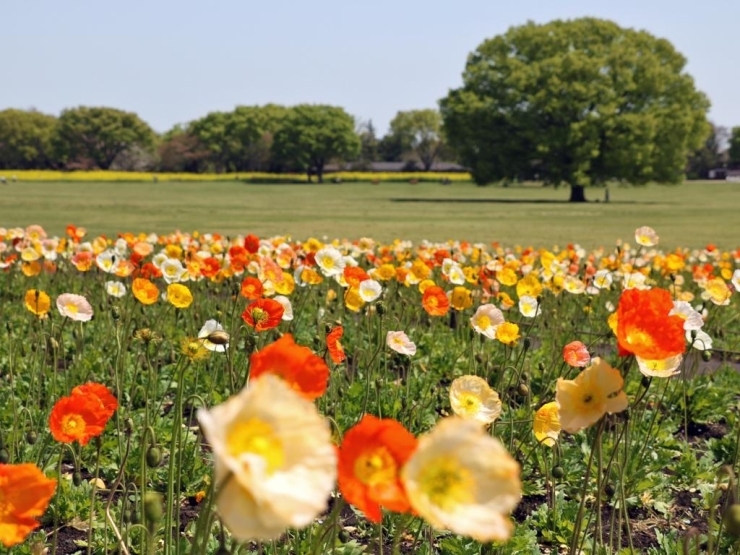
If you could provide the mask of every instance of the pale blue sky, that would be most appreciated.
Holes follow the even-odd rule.
[[[740,0],[529,0],[392,0],[310,0],[215,1],[131,0],[0,0],[2,69],[0,73],[0,107],[34,108],[57,115],[65,106],[106,105],[136,112],[159,132],[215,110],[230,110],[236,105],[279,103],[288,105],[304,102],[340,105],[360,120],[372,119],[381,135],[397,111],[435,106],[450,88],[459,87],[467,54],[485,39],[531,19],[538,22],[589,15],[612,19],[621,25],[640,28],[670,40],[688,59],[688,70],[712,102],[710,117],[719,125],[740,125]]]

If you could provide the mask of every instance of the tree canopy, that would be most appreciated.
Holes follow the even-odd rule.
[[[429,171],[442,150],[443,144],[442,131],[442,119],[439,112],[434,109],[420,109],[422,110],[399,111],[390,123],[390,134],[397,139],[403,151],[412,153],[422,165],[425,171]]]
[[[360,138],[356,132],[354,118],[342,108],[327,105],[300,104],[289,109],[279,130],[274,135],[273,152],[277,159],[283,161],[287,164],[308,171],[310,181],[311,173],[315,171],[319,181],[323,180],[324,167],[332,159],[350,160],[358,156],[361,148]]]
[[[0,112],[0,164],[0,168],[15,169],[33,169],[54,167],[54,156],[52,143],[57,119],[53,116],[48,115],[35,111],[26,111],[14,109],[7,109]]]
[[[559,20],[542,25],[531,22],[483,42],[468,58],[463,75],[463,86],[450,92],[440,103],[446,137],[479,184],[537,174],[547,184],[571,186],[571,200],[585,200],[584,187],[616,180],[637,184],[653,181],[668,183],[681,181],[689,153],[701,147],[710,130],[707,120],[708,98],[695,88],[693,78],[684,71],[686,60],[669,42],[642,31],[623,28],[612,22],[591,17],[565,21]]]
[[[731,131],[729,148],[728,153],[730,165],[733,167],[740,167],[740,126],[736,127],[733,127]]]
[[[68,164],[79,164],[82,168],[95,166],[102,169],[108,169],[118,155],[135,146],[149,148],[153,146],[155,135],[151,128],[134,113],[106,107],[79,107],[63,111],[59,118],[54,139],[55,147],[60,158]]]

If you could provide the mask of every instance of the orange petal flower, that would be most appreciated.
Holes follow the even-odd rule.
[[[43,316],[50,311],[50,297],[45,292],[34,289],[31,289],[26,292],[24,299],[25,306],[29,311],[38,316]]]
[[[74,387],[72,391],[72,395],[80,395],[98,398],[107,418],[110,418],[114,413],[118,406],[118,403],[116,398],[105,385],[93,382],[88,382],[86,384]]]
[[[49,419],[50,430],[55,440],[64,443],[70,443],[77,441],[84,446],[94,437],[101,435],[109,418],[108,412],[102,405],[100,399],[96,396],[90,396],[77,394],[59,399],[52,409]]]
[[[432,316],[444,316],[449,310],[450,302],[442,288],[438,286],[429,286],[424,292],[422,298],[422,305],[425,311]]]
[[[589,365],[591,358],[587,348],[581,341],[572,341],[563,348],[563,359],[570,367],[585,367]]]
[[[244,279],[241,285],[240,295],[250,300],[256,300],[263,296],[263,284],[258,278],[250,276]]]
[[[647,290],[627,289],[622,293],[617,310],[617,336],[620,355],[633,354],[645,360],[663,360],[684,352],[686,343],[683,326],[684,319],[677,315],[668,316],[674,305],[669,291],[657,288]]]
[[[392,419],[379,419],[371,415],[365,415],[361,421],[346,433],[339,451],[338,472],[338,485],[345,498],[352,504],[362,510],[370,521],[380,524],[382,517],[381,506],[396,512],[410,512],[409,502],[399,476],[400,470],[417,448],[417,439],[398,422]]]
[[[329,374],[329,369],[325,361],[306,347],[297,345],[290,334],[285,334],[283,337],[250,356],[250,378],[257,378],[266,373],[276,374],[309,399],[315,399],[321,396],[326,391]]]
[[[356,266],[346,266],[343,271],[343,275],[349,287],[355,288],[358,287],[361,282],[371,278],[364,269]]]
[[[23,542],[30,533],[40,525],[36,518],[43,515],[55,490],[57,481],[47,478],[34,464],[0,464],[0,542],[7,548]]]
[[[248,325],[253,327],[257,331],[265,331],[277,327],[280,323],[284,312],[284,308],[279,302],[272,299],[258,299],[248,305],[242,314],[242,318]]]
[[[340,340],[343,335],[343,326],[336,326],[326,335],[326,342],[329,353],[333,362],[336,364],[343,362],[346,358],[345,352]]]
[[[132,292],[135,298],[144,305],[150,305],[155,303],[159,296],[159,290],[152,282],[145,278],[135,278],[132,284]]]

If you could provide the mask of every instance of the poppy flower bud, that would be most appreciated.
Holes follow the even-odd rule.
[[[723,522],[729,535],[734,538],[740,538],[740,504],[736,503],[730,506],[724,514],[723,518]]]
[[[379,316],[383,316],[386,312],[386,308],[385,304],[381,301],[380,301],[376,303],[376,311]]]
[[[226,331],[222,330],[216,330],[207,335],[207,340],[216,345],[226,345],[229,343],[230,337]]]
[[[531,347],[531,340],[529,337],[525,337],[523,340],[523,347],[525,351],[529,350]]]
[[[27,432],[25,437],[26,441],[29,445],[33,445],[37,442],[38,438],[38,434],[34,431],[31,431]]]
[[[148,449],[146,453],[146,463],[149,468],[155,468],[159,466],[162,460],[162,454],[160,449],[155,445],[151,445]]]
[[[143,511],[147,527],[156,530],[157,525],[163,516],[162,495],[155,492],[147,492],[144,498],[143,505]]]
[[[559,480],[563,478],[565,474],[563,467],[559,465],[557,465],[552,468],[551,473],[553,477],[554,478]]]
[[[114,305],[111,309],[111,317],[115,320],[121,319],[120,318],[121,314],[120,312],[120,308],[116,305]]]
[[[701,354],[701,357],[704,362],[709,362],[711,359],[712,355],[711,351],[707,350],[703,350]]]
[[[529,393],[529,387],[524,383],[520,383],[518,387],[517,392],[521,397],[526,397]]]
[[[82,476],[80,472],[79,471],[75,471],[72,476],[72,481],[75,486],[78,487],[81,485],[82,481]]]

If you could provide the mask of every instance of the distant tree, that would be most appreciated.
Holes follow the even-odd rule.
[[[421,163],[425,171],[429,171],[440,153],[444,143],[442,135],[442,120],[439,112],[434,109],[424,109],[420,110],[399,111],[390,123],[390,134],[396,137],[404,152],[409,152]]]
[[[361,147],[358,161],[360,166],[367,167],[372,163],[379,160],[379,141],[376,135],[376,131],[371,119],[359,125],[357,130],[360,140]]]
[[[0,168],[7,169],[45,169],[55,166],[56,161],[53,153],[52,141],[57,121],[55,117],[32,110],[28,111],[13,109],[0,110]]]
[[[461,88],[453,90],[440,102],[446,138],[479,184],[516,177],[535,170],[545,183],[571,186],[570,201],[585,201],[585,186],[616,180],[638,184],[650,182],[678,182],[683,178],[689,153],[701,146],[710,131],[706,118],[709,103],[705,95],[695,89],[693,79],[685,71],[686,59],[666,40],[657,38],[644,31],[621,28],[613,22],[589,18],[538,24],[530,22],[482,43],[468,58]]]
[[[729,148],[728,152],[729,162],[732,168],[736,168],[740,167],[740,126],[732,127],[729,143]]]
[[[208,152],[207,161],[213,171],[220,173],[228,171],[230,158],[229,143],[226,132],[226,128],[229,118],[229,114],[225,112],[212,112],[190,123],[187,129],[188,134],[194,136],[197,140]]]
[[[388,132],[378,143],[378,154],[381,160],[387,162],[395,162],[402,161],[404,151],[404,147],[401,141],[401,138]]]
[[[209,151],[196,136],[187,131],[183,126],[178,125],[163,135],[157,148],[159,159],[159,170],[167,172],[198,172],[204,170],[209,156]]]
[[[274,136],[273,153],[277,159],[281,160],[294,167],[301,168],[308,172],[308,179],[311,180],[311,174],[315,171],[319,182],[323,181],[324,166],[332,159],[347,160],[357,157],[361,149],[360,139],[355,131],[354,118],[345,112],[343,108],[334,106],[301,104],[289,109],[281,127]]]
[[[230,169],[234,171],[266,171],[271,169],[271,152],[274,135],[280,127],[288,111],[285,107],[273,104],[262,106],[239,106],[232,112],[227,115],[225,129],[226,148]]]
[[[133,113],[106,107],[79,107],[64,110],[59,118],[54,137],[55,148],[62,160],[69,164],[74,164],[80,161],[88,161],[93,165],[102,169],[108,169],[119,154],[135,146],[143,148],[151,148],[154,143],[155,135],[150,126]]]
[[[690,156],[687,171],[687,177],[695,179],[708,179],[710,169],[722,166],[725,147],[730,136],[727,128],[710,123],[711,131],[704,144]]]

